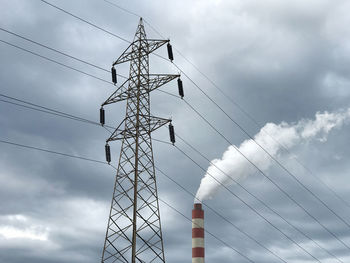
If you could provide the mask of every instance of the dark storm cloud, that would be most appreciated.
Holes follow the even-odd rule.
[[[155,1],[115,2],[142,15],[205,73],[221,86],[223,90],[261,123],[286,121],[295,122],[302,118],[312,118],[316,111],[335,110],[348,107],[349,61],[350,63],[348,17],[349,4],[345,1],[293,1],[289,3],[278,1],[218,1]],[[101,255],[115,174],[111,167],[1,144],[0,149],[0,261],[12,263],[23,262],[99,262]],[[112,86],[0,43],[1,60],[0,67],[1,93],[93,120],[97,122],[99,105],[115,90]],[[1,0],[0,23],[2,27],[86,60],[107,69],[128,44],[89,26],[38,1],[11,1]],[[110,134],[101,128],[2,103],[0,105],[0,138],[21,143],[87,157],[103,161],[104,141]],[[313,142],[293,148],[292,152],[318,176],[334,189],[347,201],[350,197],[347,190],[349,166],[347,162],[349,151],[344,142],[348,141],[348,125],[332,131],[327,142]],[[316,262],[311,257],[294,245],[243,204],[223,189],[216,198],[207,202],[229,220],[251,235],[288,262]],[[227,143],[205,124],[180,100],[155,92],[151,95],[153,114],[172,118],[177,132],[211,159],[219,158],[227,147]],[[260,175],[257,173],[240,182],[297,227],[345,262],[349,261],[348,250]],[[56,1],[52,2],[117,34],[132,40],[138,21],[136,17],[116,9],[104,1],[91,0],[87,1]],[[160,202],[167,262],[189,261],[191,256],[191,223]],[[204,172],[173,147],[154,142],[155,161],[158,168],[195,194]],[[274,166],[267,173],[345,243],[350,244],[349,229],[278,168]],[[206,209],[206,225],[208,230],[256,262],[281,262],[268,252],[211,212]],[[185,98],[205,115],[229,140],[239,145],[246,137],[182,75],[185,87]],[[330,256],[294,230],[237,186],[229,187],[283,231],[323,262],[335,262]],[[257,127],[175,52],[175,60],[200,86],[253,135],[259,131]],[[288,153],[279,157],[284,164],[343,218],[348,221],[350,217],[349,208],[315,180],[292,159]],[[194,199],[157,171],[159,196],[189,217]],[[107,80],[110,74],[61,56],[0,31],[0,38]],[[207,233],[207,262],[248,262]],[[125,103],[106,108],[107,123],[115,127],[123,119]],[[151,72],[177,73],[178,69],[151,55]],[[177,139],[177,145],[188,153],[206,170],[208,163]],[[168,141],[168,131],[161,128],[153,137]],[[117,162],[120,144],[115,142],[112,146],[113,163]],[[176,94],[176,87],[173,82],[162,89]],[[146,23],[146,32],[151,37],[159,37]],[[118,68],[118,73],[128,75],[128,65]],[[165,48],[157,52],[166,56]]]

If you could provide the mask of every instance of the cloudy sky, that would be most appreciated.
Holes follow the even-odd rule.
[[[146,18],[145,28],[149,38],[159,38],[158,31],[185,57],[174,51],[175,63],[234,120],[250,135],[254,137],[266,123],[295,125],[315,119],[316,112],[345,112],[350,106],[350,55],[349,2],[344,0],[280,1],[276,0],[136,1],[108,0]],[[235,176],[240,184],[257,198],[253,197],[237,184],[229,184],[204,202],[216,211],[206,209],[206,229],[219,239],[206,235],[206,262],[217,262],[267,262],[350,262],[350,195],[348,189],[350,165],[347,160],[350,125],[346,119],[342,124],[321,135],[289,145],[288,151],[279,151],[274,156],[286,170],[272,162],[268,167],[258,167],[286,193],[281,191],[253,167],[247,176]],[[0,143],[0,262],[94,263],[100,261],[116,172],[108,165],[71,158]],[[21,107],[12,103],[24,104],[5,95],[98,122],[98,111],[102,102],[115,90],[114,86],[0,42],[0,140],[104,161],[104,144],[110,133],[101,127]],[[110,73],[68,58],[5,32],[10,31],[107,69],[129,44],[37,0],[0,0],[0,39],[108,81]],[[222,157],[230,142],[239,147],[248,137],[183,75],[186,101],[200,112],[227,140],[218,134],[180,99],[156,91],[152,93],[152,115],[172,119],[177,133],[210,160]],[[132,41],[138,22],[138,17],[119,9],[104,0],[49,1],[115,34]],[[160,206],[166,262],[191,262],[191,222],[162,202]],[[205,172],[174,147],[154,141],[155,165],[194,195]],[[194,198],[157,171],[159,197],[190,218]],[[125,102],[106,107],[106,123],[114,127],[124,118]],[[152,55],[150,59],[150,72],[155,73],[180,73],[171,63]],[[176,145],[206,170],[210,163],[177,138]],[[120,142],[111,143],[113,164],[117,166]],[[164,127],[153,134],[153,138],[168,141],[168,131]],[[314,194],[322,200],[323,204],[297,183],[286,171],[291,173]],[[177,95],[177,87],[175,81],[161,88]],[[117,68],[119,74],[128,75],[128,64]],[[216,87],[186,61],[191,61]],[[166,47],[156,51],[166,57]],[[242,234],[233,225],[251,237]]]

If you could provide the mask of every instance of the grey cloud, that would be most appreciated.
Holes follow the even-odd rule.
[[[348,3],[344,1],[297,1],[286,3],[275,1],[218,1],[207,2],[158,1],[115,2],[141,14],[204,72],[218,83],[220,87],[263,125],[269,121],[277,123],[282,121],[295,122],[302,118],[311,118],[316,111],[335,110],[348,107],[349,59]],[[86,262],[98,262],[101,256],[115,173],[110,167],[0,144],[0,224],[25,229],[25,225],[8,220],[8,216],[21,215],[28,218],[28,226],[46,226],[50,229],[47,241],[24,239],[5,239],[0,232],[0,261],[12,263],[23,262]],[[114,87],[25,53],[0,43],[0,76],[2,93],[97,121],[99,105],[110,95]],[[128,44],[101,32],[37,1],[30,2],[22,0],[11,1],[1,0],[0,25],[5,28],[94,63],[107,69]],[[101,128],[0,103],[0,138],[104,161],[104,143],[109,134]],[[333,132],[326,143],[313,142],[307,145],[300,145],[292,152],[319,177],[335,189],[345,200],[349,200],[347,158],[349,151],[347,145],[349,125]],[[206,202],[288,262],[298,263],[312,260],[227,192],[222,191],[217,198]],[[154,92],[152,96],[152,109],[155,115],[171,117],[178,133],[212,159],[219,157],[228,145],[179,100]],[[257,173],[241,183],[344,261],[349,261],[348,251],[311,220]],[[132,40],[138,21],[136,17],[123,12],[102,1],[51,1],[56,4],[128,39]],[[167,262],[189,261],[191,256],[191,223],[160,202]],[[195,194],[203,172],[173,147],[154,142],[154,153],[157,166]],[[258,263],[280,262],[265,250],[239,233],[207,209],[206,224],[208,230]],[[350,243],[347,228],[292,181],[277,167],[273,167],[267,173],[349,245]],[[237,146],[246,138],[182,75],[185,88],[185,98],[198,109]],[[251,122],[175,52],[175,61],[211,96],[253,135],[260,129]],[[229,187],[323,262],[336,262],[326,254],[269,212],[237,186]],[[309,187],[319,195],[340,215],[349,220],[348,208],[314,180],[288,155],[279,157]],[[157,171],[159,196],[191,218],[193,199]],[[1,38],[108,80],[109,74],[71,60],[1,32]],[[207,261],[246,263],[246,260],[212,237],[206,235]],[[125,103],[106,108],[107,122],[114,127],[124,117]],[[151,55],[151,72],[177,73],[176,68]],[[177,145],[188,153],[206,169],[209,164],[177,139]],[[168,131],[160,129],[153,137],[168,141]],[[117,162],[120,144],[116,143],[112,145],[113,163]],[[169,84],[163,89],[176,94],[176,84]],[[118,68],[118,73],[128,75],[128,66]],[[151,37],[158,37],[146,23],[147,34]],[[163,48],[159,53],[167,55]]]

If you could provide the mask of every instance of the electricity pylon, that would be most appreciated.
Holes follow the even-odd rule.
[[[160,216],[151,137],[151,132],[169,123],[171,138],[174,143],[173,128],[170,124],[171,120],[152,116],[150,112],[150,92],[180,76],[164,74],[149,74],[149,54],[165,44],[168,44],[168,53],[169,59],[173,59],[171,47],[168,40],[147,39],[143,23],[141,18],[133,41],[117,60],[113,63],[112,72],[113,83],[117,83],[115,66],[130,61],[130,72],[129,77],[102,105],[100,112],[101,124],[104,125],[104,105],[126,100],[126,115],[123,121],[106,141],[106,161],[111,162],[109,141],[122,140],[122,144],[108,223],[102,257],[102,263],[117,262],[129,263],[142,262],[146,263],[151,262],[165,262]]]

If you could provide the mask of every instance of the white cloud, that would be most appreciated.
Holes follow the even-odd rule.
[[[0,224],[0,236],[5,239],[26,239],[43,241],[47,241],[50,231],[48,227],[35,223],[33,219],[29,218],[26,216],[19,214],[14,215],[0,216],[0,222],[5,222]]]
[[[43,231],[41,227],[33,226],[30,227],[26,229],[19,229],[15,227],[11,226],[0,226],[0,236],[2,236],[6,239],[29,239],[34,240],[47,241],[48,239],[48,231]]]

